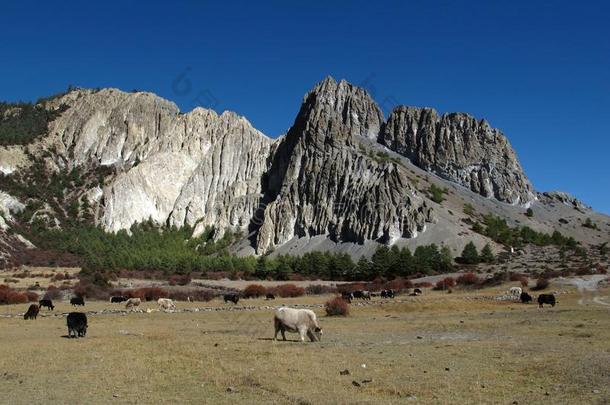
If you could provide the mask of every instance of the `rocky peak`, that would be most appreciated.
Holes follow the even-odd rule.
[[[535,198],[532,186],[522,170],[515,153],[507,139],[500,131],[491,127],[487,121],[476,119],[470,115],[462,113],[454,113],[439,115],[434,109],[399,106],[392,112],[379,137],[379,142],[389,148],[409,158],[413,163],[427,171],[431,171],[448,180],[456,182],[486,197],[513,204],[525,204]]]
[[[352,85],[344,80],[337,82],[330,76],[319,83],[304,97],[302,105],[293,127],[300,130],[293,132],[293,136],[301,132],[299,126],[303,124],[305,135],[312,137],[313,142],[349,142],[353,136],[362,136],[372,139],[376,139],[384,120],[383,113],[365,90]]]

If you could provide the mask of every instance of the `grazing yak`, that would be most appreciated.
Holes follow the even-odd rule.
[[[120,303],[128,300],[128,298],[123,296],[113,296],[110,298],[110,302],[113,303]]]
[[[157,302],[161,310],[166,311],[175,311],[176,307],[174,301],[170,299],[166,298],[159,298]]]
[[[223,296],[225,304],[226,303],[229,302],[234,302],[232,303],[237,304],[240,298],[238,294],[226,294]]]
[[[369,291],[368,291],[357,290],[352,293],[354,298],[359,299],[365,300],[369,300],[371,299],[371,295]]]
[[[274,338],[276,341],[278,332],[281,332],[283,340],[286,341],[285,333],[286,331],[300,334],[301,341],[304,342],[306,335],[313,342],[321,340],[322,334],[322,330],[318,323],[316,315],[313,311],[306,309],[298,309],[283,307],[276,310],[274,314],[274,319],[275,333]]]
[[[36,319],[39,312],[39,306],[35,304],[31,304],[28,309],[26,313],[24,315],[24,320],[27,320]]]
[[[51,299],[43,299],[39,301],[39,308],[46,307],[50,310],[54,310],[54,306]]]
[[[421,295],[422,294],[422,290],[419,288],[415,288],[413,292],[413,293],[417,295]]]
[[[525,304],[530,302],[532,301],[532,297],[527,293],[526,292],[522,292],[520,296],[520,298],[521,302]]]
[[[129,298],[126,302],[126,307],[127,309],[135,307],[138,307],[141,303],[141,299],[139,298]]]
[[[508,294],[513,297],[516,298],[520,297],[523,291],[522,292],[522,288],[518,287],[511,287],[509,290]]]
[[[554,307],[556,303],[555,296],[552,294],[540,294],[537,300],[540,308],[543,308],[543,304],[549,304],[553,307]]]
[[[78,312],[72,312],[68,314],[67,318],[68,334],[70,338],[85,337],[88,325],[87,320],[86,314]]]
[[[266,299],[269,300],[273,300],[275,299],[275,295],[271,293],[267,293],[266,295]]]
[[[395,293],[392,289],[388,289],[386,290],[382,290],[380,294],[381,297],[384,298],[393,298],[395,297]]]
[[[85,305],[84,298],[81,296],[78,296],[71,298],[70,303],[73,306],[83,306]]]
[[[349,303],[351,303],[354,298],[354,297],[353,293],[349,292],[343,292],[341,296],[342,298],[343,299]]]

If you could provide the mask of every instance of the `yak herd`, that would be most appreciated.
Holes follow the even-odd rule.
[[[321,341],[322,332],[314,312],[310,310],[281,307],[274,312],[275,338],[279,332],[286,341],[285,332],[299,333],[302,342],[307,337],[312,341]],[[87,331],[88,323],[86,314],[81,312],[70,312],[67,317],[68,337],[72,338],[85,337]],[[394,290],[389,289],[376,292],[357,290],[342,293],[341,297],[350,304],[354,299],[362,300],[369,300],[373,297],[393,298],[398,294]],[[55,308],[51,299],[41,299],[38,304],[31,304],[24,315],[24,320],[35,320],[41,308],[45,307],[51,311]],[[109,303],[124,303],[127,309],[133,309],[141,304],[141,298],[128,298],[124,296],[112,296]],[[533,301],[532,296],[518,287],[511,287],[507,294],[513,299],[517,299],[526,304]],[[540,294],[537,298],[538,305],[541,309],[546,304],[555,307],[556,301],[554,294]],[[161,298],[156,301],[162,311],[172,311],[176,309],[174,301],[166,298]],[[232,293],[223,295],[223,302],[237,304],[241,298],[239,294]],[[84,297],[77,296],[70,299],[70,305],[75,306],[85,306]],[[422,294],[421,288],[416,288],[408,295],[415,296]],[[274,294],[267,294],[265,299],[270,300],[275,299]]]

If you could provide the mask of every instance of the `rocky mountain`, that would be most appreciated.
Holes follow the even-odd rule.
[[[364,89],[327,77],[305,96],[296,119],[286,135],[274,140],[254,128],[246,119],[228,111],[221,114],[200,107],[183,114],[175,104],[146,92],[127,93],[114,89],[91,90],[77,89],[39,103],[48,118],[47,130],[28,144],[0,146],[0,205],[0,239],[13,250],[21,243],[10,230],[13,224],[43,219],[51,226],[62,227],[74,217],[97,224],[110,233],[149,220],[161,226],[193,226],[195,236],[213,226],[215,238],[221,238],[225,230],[238,231],[244,236],[237,253],[301,252],[311,248],[338,249],[379,244],[445,243],[457,251],[467,240],[488,241],[465,225],[465,205],[471,205],[478,214],[494,213],[514,224],[526,222],[533,228],[547,231],[558,227],[574,237],[592,243],[606,237],[610,220],[564,193],[535,193],[505,135],[482,120],[460,113],[440,115],[431,109],[398,106],[385,121],[382,111]],[[602,226],[594,236],[575,224],[594,217]],[[52,176],[51,186],[37,189],[47,176]],[[524,218],[525,207],[532,207],[536,216]],[[11,213],[25,211],[18,221]],[[10,118],[14,121],[19,112],[12,109]]]

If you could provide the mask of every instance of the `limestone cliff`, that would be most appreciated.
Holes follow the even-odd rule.
[[[69,107],[49,128],[50,136],[43,140],[44,149],[56,151],[53,161],[60,166],[98,165],[116,167],[118,174],[106,182],[99,200],[103,207],[99,221],[106,230],[113,231],[128,228],[134,223],[152,218],[156,223],[180,226],[197,224],[197,233],[207,226],[214,226],[220,231],[228,227],[244,228],[248,225],[261,196],[261,177],[266,168],[266,160],[272,141],[260,132],[254,129],[246,119],[230,112],[219,115],[213,111],[199,108],[183,115],[174,104],[149,93],[127,93],[113,89],[105,89],[97,92],[86,90],[73,91],[53,102],[58,105],[65,105]]]

